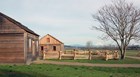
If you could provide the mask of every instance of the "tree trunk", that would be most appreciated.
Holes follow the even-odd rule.
[[[120,59],[123,60],[125,58],[124,54],[122,54]]]
[[[126,49],[125,49],[123,50],[122,50],[120,59],[122,60],[125,59],[125,55]]]

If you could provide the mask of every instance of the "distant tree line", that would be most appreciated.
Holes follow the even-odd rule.
[[[132,46],[128,46],[127,50],[140,50],[140,45],[130,45]]]
[[[65,50],[71,50],[75,49],[84,50],[118,50],[118,47],[115,45],[110,45],[96,46],[92,46],[94,45],[90,46],[90,48],[86,46],[75,46],[65,45]],[[129,45],[127,48],[127,50],[140,50],[140,45]]]

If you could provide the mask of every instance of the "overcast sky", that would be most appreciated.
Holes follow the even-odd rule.
[[[77,44],[81,45],[85,45],[87,41],[92,41],[93,43],[93,45],[99,45],[110,44],[113,42],[111,41],[105,41],[100,39],[100,38],[103,34],[100,32],[95,30],[91,30],[92,25],[93,26],[97,26],[98,25],[96,21],[94,21],[91,15],[96,13],[98,9],[99,9],[105,5],[106,4],[107,5],[111,3],[111,0],[1,0],[0,5],[0,11],[5,14],[13,18],[29,28],[35,32],[41,36],[39,37],[45,36],[43,35],[49,34],[55,37],[67,45],[73,45]],[[140,0],[127,0],[125,1],[132,2],[137,6],[140,7]]]

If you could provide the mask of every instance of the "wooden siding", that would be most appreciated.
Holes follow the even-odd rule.
[[[48,34],[47,35],[42,38],[41,38],[39,42],[40,46],[43,46],[43,49],[46,51],[63,51],[64,49],[64,44],[60,41],[52,36]],[[41,47],[40,48],[41,50]],[[55,48],[54,49],[54,47],[55,47]]]
[[[0,22],[0,33],[21,33],[26,32],[24,30],[19,27],[18,26],[7,19],[1,16],[0,17],[0,18],[2,22]]]
[[[40,44],[64,44],[55,38],[49,35],[47,35],[45,36],[44,37],[40,39]],[[49,37],[50,41],[48,43],[48,39]]]
[[[0,34],[0,62],[9,63],[16,63],[14,62],[18,63],[22,62],[23,64],[24,60],[24,38],[23,37],[24,35],[20,33],[10,33],[6,34],[8,33],[2,33],[4,34]]]
[[[62,51],[62,49],[61,44],[50,44],[46,45],[40,45],[44,47],[44,51],[46,48],[46,51]],[[57,47],[56,48],[56,50],[53,49],[53,46]]]
[[[51,53],[57,53],[59,51],[63,51],[64,49],[64,44],[60,41],[54,37],[48,34],[47,35],[41,38],[39,42],[40,46],[40,52],[39,56],[42,57],[43,57],[43,54],[44,52],[48,54],[47,55],[46,54],[47,58],[57,58],[58,57],[57,54],[52,54],[54,55],[50,54],[49,53],[53,52]]]
[[[39,42],[38,44],[39,35],[34,32],[26,27],[26,26],[23,25],[17,21],[1,13],[0,14],[0,63],[27,63],[28,59],[29,61],[34,59],[37,58],[38,55],[36,55],[40,52],[38,50]],[[29,49],[29,41],[28,41],[30,38],[31,40],[33,44],[32,44],[30,49],[32,50],[30,52]],[[31,53],[28,53],[29,52]]]

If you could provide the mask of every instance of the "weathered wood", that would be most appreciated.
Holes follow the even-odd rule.
[[[106,60],[115,59],[119,59],[119,55],[117,51],[111,51],[107,50],[103,51],[104,50],[100,51],[95,51],[97,52],[91,51],[76,51],[75,48],[72,52],[68,53],[64,53],[63,51],[55,52],[45,52],[45,58],[43,59],[60,59],[58,60],[65,59],[74,59],[72,60],[79,59],[90,59],[88,60],[97,59],[102,59]]]
[[[91,51],[89,49],[89,59],[90,61],[92,56],[91,55]]]
[[[0,34],[1,38],[0,36],[0,58],[1,60],[5,58],[6,59],[2,61],[7,62],[9,61],[9,59],[13,58],[12,60],[16,62],[16,60],[17,60],[19,59],[14,59],[14,57],[16,58],[17,57],[21,60],[20,58],[24,59],[23,58],[24,55],[23,50],[24,52],[23,46],[24,48],[23,43],[24,39],[23,38],[23,34],[21,34],[17,33],[19,34],[12,33],[14,34],[10,33],[12,34]],[[21,54],[20,56],[16,56],[20,54]],[[13,36],[15,37],[12,37]]]
[[[29,54],[29,58],[30,56],[32,60],[33,57],[31,56],[35,54],[29,53],[29,45],[28,45],[29,43],[28,38],[33,38],[31,39],[39,41],[38,40],[39,36],[35,33],[20,23],[9,17],[1,13],[0,14],[0,21],[1,19],[0,24],[0,63],[7,63],[9,62],[16,63],[20,62],[25,63],[28,59],[27,60],[28,55],[26,54]]]
[[[3,22],[1,26],[0,24],[0,33],[23,33],[24,31],[24,30],[17,26],[6,18],[5,17],[1,17],[3,18]]]
[[[44,50],[43,53],[43,59],[46,59],[46,54]]]
[[[61,60],[62,58],[62,51],[57,51],[59,52],[59,56],[58,59]]]
[[[60,41],[52,36],[48,34],[47,35],[41,38],[39,42],[40,46],[40,52],[38,53],[42,53],[42,51],[51,52],[57,52],[65,50],[64,49],[64,44]],[[42,56],[41,54],[40,56]],[[55,56],[54,55],[54,57],[55,57]]]
[[[74,50],[73,56],[74,55],[73,59],[76,60],[76,51]]]

